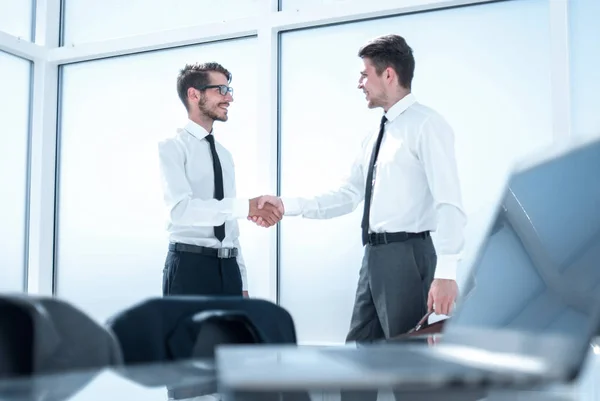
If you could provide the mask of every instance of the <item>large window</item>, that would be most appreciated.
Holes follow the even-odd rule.
[[[246,17],[256,16],[270,11],[270,0],[179,0],[175,1],[155,0],[105,0],[101,1],[89,0],[64,0],[64,6],[64,45],[69,45],[124,37],[210,23],[219,23]]]
[[[331,5],[341,4],[349,0],[279,0],[280,10],[283,11],[288,11],[292,10],[296,11],[300,11],[312,9],[318,9],[319,7]],[[375,4],[380,0],[371,0],[371,4]]]
[[[395,32],[405,37],[415,53],[416,67],[413,91],[419,101],[439,111],[455,129],[457,157],[465,208],[469,216],[468,240],[480,229],[493,202],[500,192],[508,169],[514,160],[552,142],[551,115],[549,5],[547,0],[521,0],[450,9],[286,33],[282,35],[281,74],[281,178],[282,196],[309,195],[336,188],[340,178],[346,173],[364,135],[377,130],[382,110],[367,110],[363,95],[357,88],[361,62],[357,55],[358,48],[369,38]],[[293,313],[301,341],[343,341],[348,329],[361,260],[360,229],[361,204],[353,214],[332,220],[318,221],[296,218],[283,219],[281,230],[280,292],[282,305]]]
[[[158,167],[158,142],[186,124],[187,115],[176,94],[176,76],[185,63],[218,61],[232,72],[235,98],[230,110],[229,121],[215,124],[215,135],[232,153],[235,160],[239,198],[257,196],[255,189],[272,173],[259,163],[261,138],[257,130],[257,89],[258,63],[255,37],[68,65],[63,68],[62,77],[58,220],[57,291],[59,295],[81,306],[95,317],[102,319],[131,304],[147,297],[161,295],[162,276],[168,241],[165,229],[165,214]],[[241,219],[241,246],[247,266],[250,292],[253,297],[267,297],[269,288],[267,252],[271,235],[269,231]]]
[[[574,135],[595,136],[600,135],[600,101],[597,96],[600,91],[600,26],[597,21],[600,14],[600,2],[596,0],[577,0],[569,2],[570,50],[570,63],[572,131]]]
[[[279,7],[282,11],[295,10],[300,10],[304,8],[310,7],[312,8],[317,7],[326,3],[330,3],[330,1],[316,0],[279,0]]]
[[[0,110],[2,110],[0,122],[0,251],[3,259],[0,271],[0,291],[22,291],[24,287],[25,258],[27,225],[27,191],[29,126],[31,67],[30,62],[0,51]]]
[[[27,41],[32,41],[33,25],[33,14],[34,0],[0,0],[0,31],[19,37]]]

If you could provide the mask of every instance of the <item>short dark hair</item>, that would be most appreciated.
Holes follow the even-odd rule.
[[[209,72],[215,72],[222,73],[227,79],[228,83],[230,83],[232,78],[232,74],[220,64],[215,62],[209,62],[205,63],[186,64],[184,68],[180,70],[177,80],[177,89],[178,95],[187,110],[189,106],[187,103],[187,92],[190,87],[197,88],[210,84]]]
[[[372,62],[378,75],[380,75],[385,69],[389,67],[393,68],[399,78],[399,82],[404,88],[411,89],[412,81],[414,74],[415,62],[412,50],[403,37],[393,34],[389,34],[373,39],[359,49],[358,54],[359,58],[369,58]]]

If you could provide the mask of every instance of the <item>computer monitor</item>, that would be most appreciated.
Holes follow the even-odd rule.
[[[599,331],[597,314],[600,307],[600,138],[550,151],[515,171],[509,178],[506,188],[490,221],[489,227],[472,262],[465,287],[467,293],[459,303],[455,314],[446,326],[446,334],[473,329],[496,329],[500,331],[526,333],[543,336],[556,335],[575,345],[574,351],[585,351],[577,347],[586,342],[591,333]]]

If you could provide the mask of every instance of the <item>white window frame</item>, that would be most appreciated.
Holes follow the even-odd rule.
[[[260,60],[265,60],[258,79],[261,97],[257,128],[269,141],[260,145],[266,147],[265,163],[273,176],[267,187],[256,189],[262,193],[278,193],[278,134],[279,34],[287,31],[439,9],[488,3],[495,0],[358,0],[352,0],[300,10],[278,11],[278,0],[270,0],[269,12],[255,17],[233,20],[97,42],[59,47],[60,19],[60,0],[36,0],[35,43],[30,43],[0,31],[0,50],[32,61],[34,66],[31,116],[30,167],[29,197],[30,205],[27,288],[29,293],[49,295],[53,293],[54,272],[56,172],[59,100],[59,70],[62,65],[142,52],[257,35]],[[548,0],[550,5],[551,53],[553,136],[556,142],[570,139],[570,110],[568,12],[568,0]],[[269,262],[270,299],[278,299],[278,230],[271,230]]]

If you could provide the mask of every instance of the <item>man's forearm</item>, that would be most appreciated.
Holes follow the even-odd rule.
[[[462,211],[457,207],[449,204],[443,204],[438,207],[438,211],[437,245],[436,249],[437,257],[437,264],[434,278],[439,279],[449,279],[456,280],[457,271],[458,265],[462,257],[464,246],[464,230],[466,223],[466,217]]]
[[[313,198],[299,198],[281,197],[284,207],[286,216],[296,216],[300,215],[306,218],[315,219],[328,219],[344,215],[353,212],[362,200],[364,195],[359,191],[353,188],[344,188],[334,192],[327,193]]]
[[[249,206],[249,199],[226,198],[222,200],[218,200],[214,199],[206,200],[188,197],[185,197],[171,208],[170,215],[173,222],[179,225],[202,226],[217,226],[222,224],[226,221],[242,218],[248,216]]]

